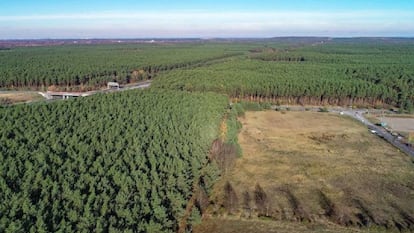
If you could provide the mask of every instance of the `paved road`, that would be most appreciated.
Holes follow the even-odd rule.
[[[381,138],[382,138],[405,153],[413,157],[414,157],[414,148],[408,146],[399,140],[397,136],[393,136],[390,132],[381,127],[374,124],[364,117],[363,113],[367,112],[367,109],[352,109],[340,107],[334,107],[330,108],[325,108],[330,112],[335,112],[339,114],[342,112],[343,115],[346,115],[355,119],[367,126],[368,129],[375,131],[375,134]],[[286,109],[287,107],[292,111],[320,111],[321,107],[313,107],[307,108],[300,106],[276,106],[279,108]],[[382,112],[385,110],[375,110],[374,111]]]
[[[99,90],[91,91],[92,94],[103,93],[115,92],[122,91],[130,90],[135,89],[144,89],[150,87],[151,83],[151,80],[147,80],[149,81],[145,81],[133,84],[132,85],[122,86],[118,89],[109,89]]]
[[[388,131],[383,128],[383,127],[375,125],[365,118],[362,114],[367,111],[361,110],[347,110],[343,113],[354,118],[358,120],[364,124],[371,130],[375,132],[375,134],[387,141],[405,153],[413,157],[414,157],[414,148],[408,146],[398,139],[398,137],[393,135]]]
[[[106,93],[111,92],[124,91],[134,89],[142,89],[150,87],[151,83],[151,80],[147,80],[149,81],[145,81],[130,85],[127,85],[122,87],[118,89],[111,89],[97,90],[86,92],[82,92],[87,96],[99,93]],[[16,93],[14,94],[23,93],[41,93],[38,91],[4,91],[0,90],[0,94],[11,94]],[[79,92],[63,92],[66,93],[70,93],[79,94]],[[47,92],[43,93],[46,94],[46,93]]]
[[[85,92],[37,92],[44,97],[49,100],[57,100],[52,97],[54,96],[62,96],[81,97],[85,97],[93,95],[99,93],[110,93],[114,92],[130,90],[135,89],[142,89],[150,87],[151,83],[151,80],[141,82],[121,87],[118,89],[109,89],[97,90]]]
[[[139,89],[147,88],[150,87],[151,83],[150,79],[149,81],[141,82],[136,85],[130,86],[126,86],[120,89],[121,91],[124,90]]]
[[[14,94],[23,93],[34,93],[42,95],[45,99],[47,101],[51,101],[62,100],[62,98],[58,98],[56,99],[51,96],[55,96],[54,95],[58,96],[85,97],[93,95],[99,93],[110,93],[114,92],[130,90],[135,89],[142,89],[150,87],[151,83],[151,80],[141,82],[124,86],[118,89],[111,89],[97,90],[86,92],[49,92],[27,91],[0,91],[0,94],[4,93],[7,94],[11,94],[16,93]],[[31,101],[29,102],[24,102],[27,104],[33,103],[38,101]],[[23,103],[15,103],[18,104],[25,104]]]

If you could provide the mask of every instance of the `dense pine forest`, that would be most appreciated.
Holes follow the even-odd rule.
[[[202,179],[201,188],[207,191],[219,173],[218,168],[213,164],[208,163],[208,153],[213,140],[219,138],[219,126],[224,118],[229,100],[224,96],[213,94],[191,94],[183,92],[163,91],[130,91],[121,93],[98,95],[91,97],[58,102],[8,107],[0,109],[0,232],[170,232],[178,230],[178,223],[185,214],[186,205],[192,194],[194,183]],[[194,208],[190,217],[195,221],[199,215],[198,210]]]
[[[115,81],[124,84],[150,79],[160,76],[154,84],[155,87],[193,91],[211,91],[223,93],[237,99],[303,104],[364,105],[374,107],[395,106],[410,111],[414,110],[414,41],[406,39],[383,40],[379,39],[343,39],[311,38],[307,40],[293,39],[282,40],[209,42],[167,44],[73,45],[27,48],[15,48],[0,51],[0,88],[4,89],[71,90],[89,90],[102,88],[109,81]]]
[[[59,89],[72,90],[90,90],[105,86],[108,81],[115,81],[124,84],[152,78],[157,72],[199,65],[223,58],[240,54],[239,46],[230,46],[203,44],[166,44],[162,45],[152,44],[144,44],[118,45],[69,45],[57,47],[53,46],[49,47],[17,48],[6,50],[0,50],[0,88],[17,89],[15,88],[45,89],[52,86]]]
[[[336,40],[325,43],[316,43],[302,47],[286,49],[274,48],[268,46],[251,50],[245,57],[233,59],[206,67],[201,67],[189,70],[177,70],[161,75],[153,86],[163,88],[171,88],[179,90],[198,91],[213,91],[227,94],[233,98],[257,101],[269,101],[273,103],[350,105],[380,107],[389,105],[412,111],[414,110],[414,42],[394,43],[387,43],[379,41],[360,43],[344,40]]]

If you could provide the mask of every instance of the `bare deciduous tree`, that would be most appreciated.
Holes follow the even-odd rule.
[[[254,194],[254,198],[255,202],[259,215],[269,216],[270,206],[270,204],[266,193],[260,185],[260,184],[257,183],[255,187]]]
[[[234,189],[231,184],[227,181],[224,187],[224,206],[230,214],[237,210],[238,202],[238,198],[236,193]]]
[[[251,201],[252,199],[248,191],[246,190],[247,191],[243,192],[243,207],[246,213],[248,218],[252,217],[251,216],[252,209],[251,205]]]

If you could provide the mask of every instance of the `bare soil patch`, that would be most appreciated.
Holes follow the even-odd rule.
[[[360,227],[378,230],[399,230],[414,231],[414,165],[413,160],[378,137],[369,133],[365,126],[348,117],[326,113],[304,112],[268,112],[247,112],[245,117],[240,119],[243,125],[239,138],[244,155],[238,160],[232,172],[225,177],[216,185],[211,207],[206,215],[224,220],[230,216],[240,219],[258,221],[262,218],[285,222],[318,223],[320,228],[329,231],[330,225]],[[238,197],[231,196],[237,202],[230,212],[222,204],[227,203],[224,186],[228,181]],[[248,231],[224,231],[220,226],[226,227],[224,223],[211,232],[250,232]],[[295,232],[293,231],[277,231],[281,232]],[[259,193],[261,188],[264,193]]]
[[[9,104],[24,102],[34,101],[43,99],[41,95],[37,93],[33,92],[7,92],[1,93],[0,91],[0,99],[2,103]]]
[[[384,116],[383,121],[387,123],[389,127],[396,131],[403,132],[414,132],[414,118],[410,118],[392,117],[385,117]]]

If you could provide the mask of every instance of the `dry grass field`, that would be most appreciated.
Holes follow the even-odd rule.
[[[363,230],[353,227],[349,227],[341,226],[327,222],[323,223],[306,223],[272,220],[250,219],[230,218],[226,217],[226,218],[221,217],[219,218],[214,218],[204,219],[202,224],[194,228],[195,233],[211,233],[215,232],[224,233],[295,233],[349,233],[368,232],[367,230]]]
[[[39,94],[34,92],[3,92],[5,93],[0,92],[0,103],[3,102],[7,104],[11,104],[25,102],[41,100],[44,98]]]
[[[262,222],[265,226],[282,226],[281,221],[287,226],[274,231],[268,229],[263,232],[295,232],[288,229],[292,222],[300,222],[296,232],[309,232],[315,226],[319,227],[313,232],[358,232],[373,229],[414,231],[414,165],[413,160],[367,130],[364,126],[350,118],[329,113],[303,112],[248,112],[241,120],[243,127],[238,138],[244,154],[239,158],[232,172],[224,177],[215,187],[215,194],[212,198],[213,203],[206,216],[213,216],[214,221],[206,220],[198,229],[202,232],[262,232],[258,230],[250,231],[251,227],[258,222]],[[230,196],[235,203],[235,208],[229,211],[225,207],[229,197],[224,190],[229,181],[236,195]],[[232,225],[236,225],[234,221],[245,224],[246,231],[232,231]],[[263,189],[264,195],[258,196],[257,185]],[[342,226],[352,226],[344,230]]]

